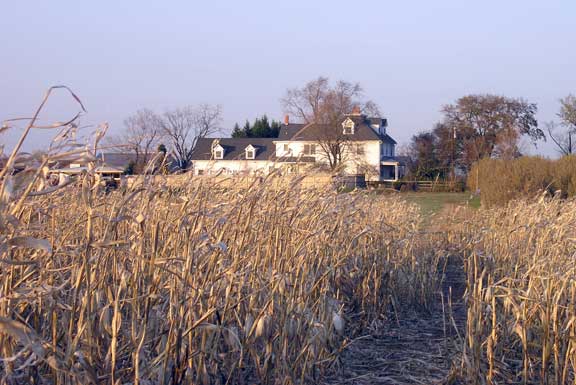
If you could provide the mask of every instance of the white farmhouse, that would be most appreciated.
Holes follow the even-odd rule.
[[[315,167],[330,170],[337,168],[342,173],[352,175],[364,175],[368,182],[394,181],[403,176],[403,166],[395,156],[395,140],[387,134],[387,119],[365,117],[357,108],[351,114],[347,115],[337,127],[313,123],[307,124],[291,124],[287,116],[284,125],[281,129],[278,138],[202,138],[198,140],[192,156],[194,175],[221,174],[266,174],[278,168],[290,173]]]

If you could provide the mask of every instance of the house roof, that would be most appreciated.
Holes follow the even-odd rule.
[[[132,162],[136,162],[136,157],[135,153],[99,153],[97,159],[98,157],[98,163],[104,164],[108,166],[113,167],[124,169]],[[148,155],[148,158],[152,158],[153,156]],[[142,157],[141,155],[140,159],[143,160]],[[148,161],[149,159],[145,160]]]
[[[245,150],[248,145],[252,145],[256,151],[255,158],[249,160],[269,160],[274,158],[275,150],[274,142],[277,138],[199,138],[193,151],[192,156],[192,160],[212,160],[212,145],[214,140],[218,140],[220,145],[224,150],[224,156],[222,160],[242,160],[246,159],[245,154]]]
[[[97,154],[95,162],[99,168],[107,167],[111,169],[116,169],[125,170],[131,162],[136,162],[136,153],[125,153],[113,152],[101,153],[103,152]],[[50,166],[59,170],[70,168],[71,165],[78,164],[81,166],[86,166],[87,162],[86,160],[78,159],[61,159]],[[174,158],[170,155],[167,155],[166,160],[166,165],[169,170],[174,170],[176,166]],[[156,157],[159,153],[151,153],[145,159],[146,164]],[[140,155],[139,161],[144,162],[144,155]],[[158,161],[163,160],[160,157]]]
[[[136,153],[100,153],[98,156],[98,164],[108,166],[115,168],[126,169],[131,162],[136,162]],[[149,153],[144,160],[144,155],[140,154],[139,161],[147,164],[155,158],[159,162],[164,161],[163,154],[156,152],[153,153]],[[173,156],[169,154],[166,155],[165,163],[169,170],[172,170],[176,168],[176,162]]]
[[[289,124],[281,128],[278,140],[293,141],[317,141],[327,137],[334,130],[338,130],[338,135],[341,135],[342,126],[333,127],[326,124],[321,124],[311,123],[309,124]],[[359,141],[380,140],[392,144],[397,144],[388,134],[380,134],[371,127],[371,124],[380,123],[381,125],[384,119],[368,118],[362,115],[349,115],[345,118],[351,119],[355,124],[354,133],[346,136],[348,140],[355,141]]]
[[[292,124],[284,125],[280,128],[278,139],[280,141],[285,141],[289,140],[299,131],[306,125],[304,124]]]
[[[381,140],[386,143],[394,144],[394,145],[398,143],[391,137],[387,134],[384,134],[380,136],[380,140]]]
[[[49,170],[50,173],[77,174],[81,174],[84,171],[88,171],[88,168],[84,166],[79,167],[71,167],[61,168]],[[123,169],[113,167],[105,166],[99,166],[93,170],[97,173],[116,173],[120,174],[123,173]]]

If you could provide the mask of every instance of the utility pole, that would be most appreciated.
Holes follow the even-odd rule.
[[[455,180],[455,159],[456,155],[455,150],[455,144],[457,136],[456,135],[456,128],[457,127],[453,126],[453,130],[452,147],[451,157],[452,177],[452,181],[454,184]]]

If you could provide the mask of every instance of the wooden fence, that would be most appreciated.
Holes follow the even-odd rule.
[[[423,180],[407,181],[402,180],[394,182],[384,182],[370,183],[371,186],[377,188],[390,188],[403,191],[439,192],[460,192],[465,190],[465,182],[457,180],[455,181],[433,180]]]

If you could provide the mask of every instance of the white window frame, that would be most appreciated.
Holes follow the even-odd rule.
[[[283,153],[285,153],[285,154],[290,152],[290,149],[289,144],[285,143],[284,145],[283,143]]]
[[[213,152],[214,159],[218,159],[219,160],[223,159],[223,153],[224,153],[223,149],[214,149]]]
[[[245,148],[245,159],[250,160],[254,160],[256,156],[256,148],[250,144]]]
[[[312,156],[316,155],[316,144],[312,143],[308,143],[310,144],[304,144],[303,149],[303,155],[310,156]]]
[[[342,124],[343,130],[343,134],[346,135],[353,135],[354,133],[355,126],[354,122],[350,119],[348,117]]]

